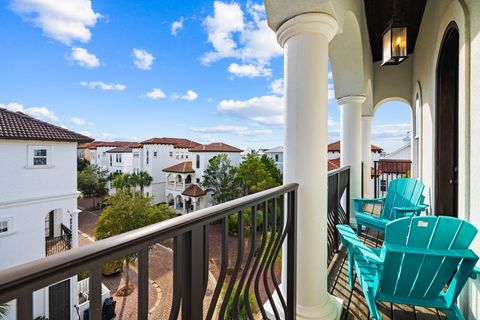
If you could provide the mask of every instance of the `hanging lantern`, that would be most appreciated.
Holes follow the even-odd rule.
[[[396,22],[391,22],[383,34],[383,60],[382,65],[397,65],[399,64],[408,58],[407,47],[407,26],[403,24]]]

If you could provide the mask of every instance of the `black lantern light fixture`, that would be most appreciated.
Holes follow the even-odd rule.
[[[394,0],[393,5],[393,12],[392,19],[388,25],[382,36],[383,36],[383,58],[382,65],[397,65],[399,64],[408,58],[407,45],[407,27],[406,23],[394,18],[400,14],[397,11],[396,1]]]

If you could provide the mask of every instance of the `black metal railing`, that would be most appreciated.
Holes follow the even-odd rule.
[[[17,299],[17,319],[32,319],[32,292],[89,270],[90,305],[89,318],[95,320],[102,318],[101,290],[102,264],[137,253],[138,298],[137,319],[147,319],[149,311],[149,250],[160,242],[173,238],[173,299],[169,319],[189,319],[234,318],[251,319],[260,314],[264,319],[271,318],[264,306],[268,301],[275,318],[295,319],[296,253],[296,194],[298,185],[292,183],[191,213],[142,228],[42,259],[8,269],[0,272],[0,304]],[[221,230],[220,237],[221,247],[220,270],[212,291],[207,290],[209,267],[209,230],[219,226]],[[229,262],[229,244],[233,242],[237,248],[233,265]],[[286,264],[287,279],[280,279],[277,265],[282,262]],[[230,235],[231,218],[236,216],[237,235]],[[281,281],[287,286],[285,291],[279,290]],[[278,295],[279,304],[274,302],[274,293]],[[287,249],[282,255],[282,246]]]
[[[378,161],[374,161],[374,165],[372,175],[373,182],[374,196],[376,198],[384,196],[387,192],[390,181],[398,178],[407,177],[411,176],[412,161],[407,160],[382,159]],[[363,181],[363,174],[362,179]]]
[[[338,251],[340,245],[338,232],[335,226],[338,224],[349,224],[350,210],[350,167],[345,167],[328,172],[328,227],[327,232],[328,263],[329,265],[332,259]]]
[[[61,232],[60,236],[54,237],[45,237],[45,247],[47,256],[53,255],[71,249],[72,241],[72,234],[71,230],[67,227],[65,225],[61,224],[60,228]]]

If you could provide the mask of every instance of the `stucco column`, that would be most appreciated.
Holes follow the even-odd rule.
[[[77,209],[73,209],[68,211],[69,215],[70,215],[71,223],[72,238],[71,241],[72,248],[77,248],[78,246],[78,213],[81,211]]]
[[[361,197],[361,185],[362,139],[362,131],[361,121],[362,105],[366,98],[360,95],[344,96],[337,101],[340,108],[340,136],[341,146],[340,148],[341,166],[350,166],[350,198],[356,198]],[[353,208],[353,203],[350,204],[350,223],[355,225],[355,220]],[[349,199],[344,200],[349,202]]]
[[[372,161],[371,140],[372,128],[372,124],[373,116],[367,115],[362,115],[362,151],[363,173],[363,185],[364,197],[369,198],[373,198],[372,182],[371,175]]]
[[[285,121],[285,140],[284,183],[295,182],[299,183],[297,202],[298,206],[297,235],[297,319],[338,319],[341,313],[341,301],[327,294],[327,156],[328,134],[328,43],[337,32],[337,22],[332,16],[322,13],[309,13],[297,16],[284,23],[277,32],[278,43],[285,49]]]

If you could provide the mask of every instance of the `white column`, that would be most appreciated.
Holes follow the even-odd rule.
[[[76,209],[69,210],[68,212],[71,218],[71,222],[72,240],[71,238],[72,244],[72,248],[77,248],[78,246],[78,214],[80,210]]]
[[[367,115],[362,115],[362,151],[363,173],[363,177],[364,185],[363,183],[364,197],[367,198],[373,198],[372,182],[371,175],[372,161],[371,142],[372,124],[373,116]]]
[[[340,98],[338,102],[340,109],[340,137],[341,145],[340,149],[341,157],[341,166],[350,166],[350,198],[356,198],[361,197],[361,185],[362,139],[361,115],[362,111],[362,104],[365,100],[365,97],[360,95],[353,95]],[[350,208],[350,223],[355,225],[355,220],[353,208],[353,204],[351,201]]]
[[[182,196],[183,206],[182,210],[184,214],[185,212],[186,214],[186,198]]]
[[[294,182],[299,183],[297,202],[298,206],[297,237],[297,319],[338,319],[342,309],[342,301],[329,295],[327,291],[327,165],[328,123],[328,43],[337,32],[337,22],[332,16],[322,13],[309,13],[297,16],[284,23],[277,32],[277,40],[285,50],[285,108],[286,106],[284,177],[285,183]]]

